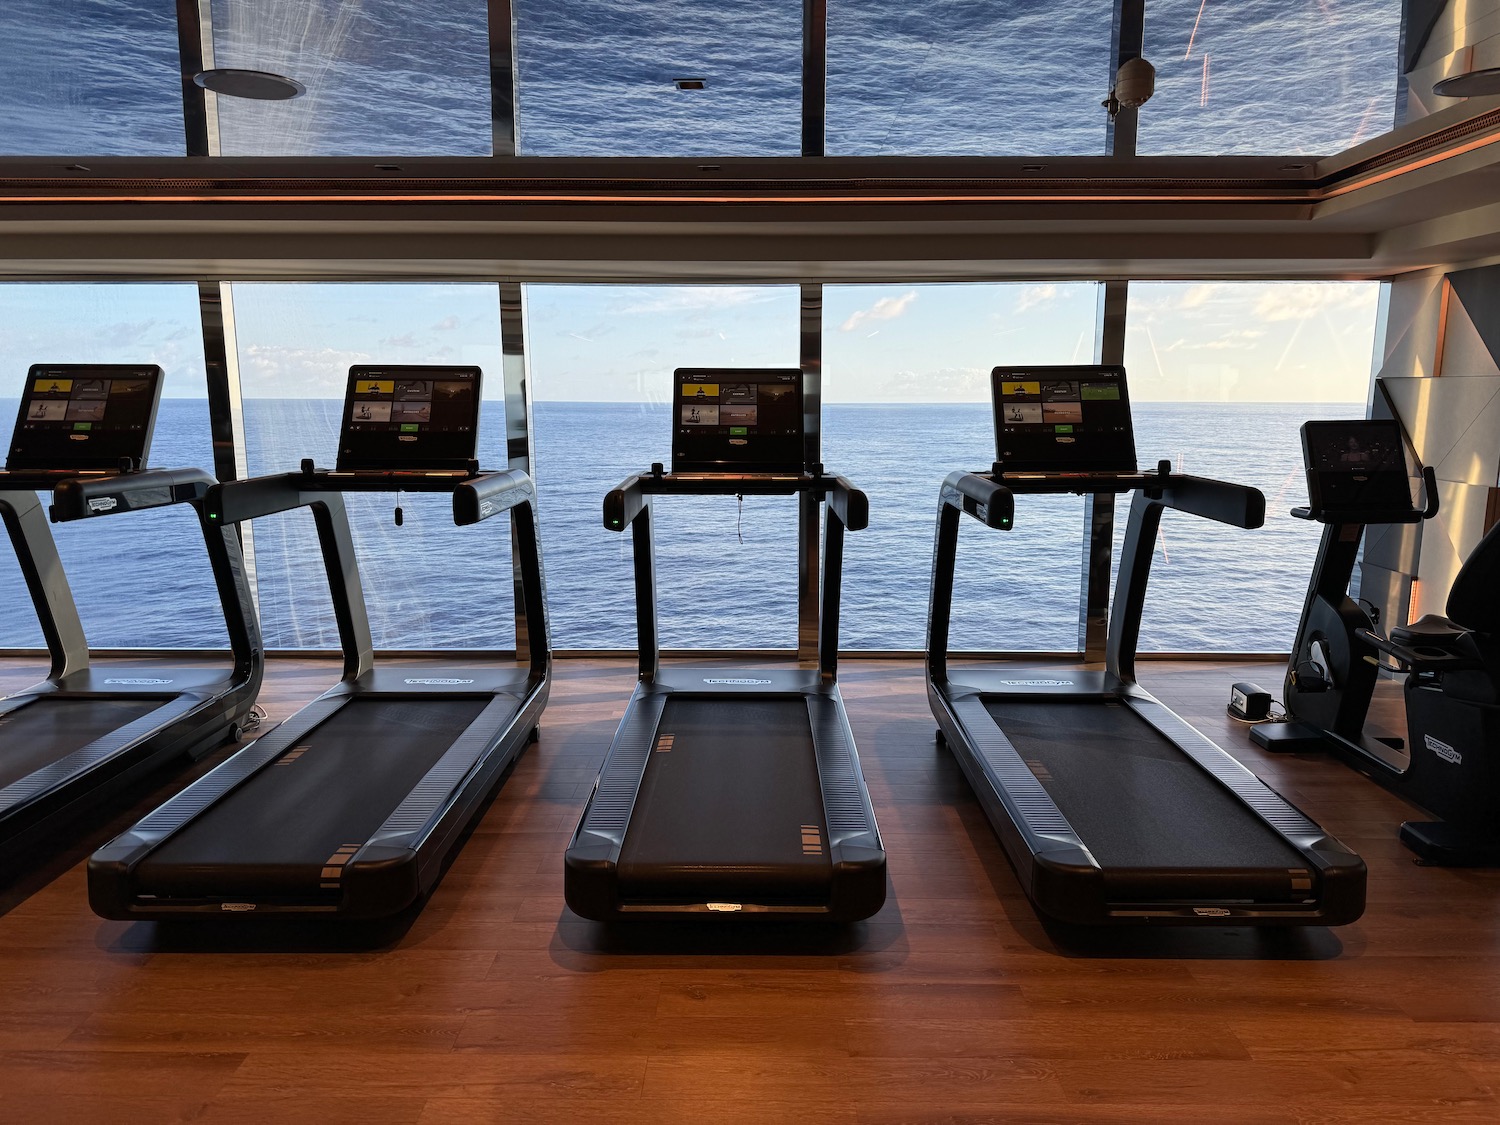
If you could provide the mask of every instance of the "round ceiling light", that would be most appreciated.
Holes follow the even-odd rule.
[[[1455,98],[1462,98],[1500,94],[1500,67],[1476,70],[1452,76],[1439,81],[1433,85],[1433,93],[1439,96]]]
[[[247,99],[272,101],[293,99],[306,93],[306,87],[296,80],[273,73],[253,70],[224,68],[206,70],[193,75],[195,84],[216,94]]]

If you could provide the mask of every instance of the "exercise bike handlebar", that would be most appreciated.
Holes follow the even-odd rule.
[[[1301,506],[1291,509],[1290,514],[1295,518],[1326,523],[1369,524],[1403,524],[1416,523],[1433,518],[1440,511],[1440,500],[1435,473],[1431,466],[1423,465],[1420,470],[1423,506],[1420,510],[1413,504],[1403,511],[1375,508],[1362,512],[1356,507],[1334,510]]]

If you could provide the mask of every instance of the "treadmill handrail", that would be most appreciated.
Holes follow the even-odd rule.
[[[824,521],[818,643],[818,661],[821,680],[828,685],[836,682],[843,545],[845,530],[863,530],[868,526],[869,496],[841,475],[821,472],[787,477],[692,476],[678,479],[655,465],[651,473],[630,475],[604,497],[602,512],[604,527],[616,531],[631,530],[636,603],[638,671],[643,682],[655,681],[661,664],[656,615],[656,577],[650,497],[657,494],[702,495],[785,495],[810,494],[827,503],[829,518]]]
[[[454,523],[458,526],[468,526],[513,509],[518,505],[525,504],[535,506],[536,496],[534,484],[527,473],[517,468],[483,473],[454,487],[452,501]]]
[[[964,471],[955,471],[946,478],[940,490],[940,503],[951,505],[976,518],[987,527],[998,529],[1010,529],[1014,514],[1014,495],[1009,487],[988,477]]]
[[[511,512],[511,524],[521,571],[520,595],[526,626],[526,641],[531,675],[537,679],[549,678],[551,669],[550,628],[545,592],[545,578],[539,541],[536,489],[531,477],[520,469],[508,469],[483,474],[463,482],[454,489],[452,504],[455,525],[468,526],[505,512]]]
[[[1189,475],[1162,472],[1154,482],[1134,493],[1122,548],[1106,642],[1106,672],[1121,683],[1135,684],[1135,661],[1146,592],[1163,510],[1169,508],[1250,530],[1264,525],[1265,496],[1258,488]]]
[[[219,483],[210,488],[203,504],[204,517],[225,527],[307,506],[313,513],[343,657],[343,679],[353,681],[374,668],[374,644],[343,496],[337,490],[304,489],[308,474],[293,472]]]
[[[1265,497],[1259,489],[1224,481],[1184,474],[1168,473],[1161,479],[1163,483],[1155,486],[1148,484],[1144,491],[1151,501],[1190,514],[1247,529],[1261,528],[1265,519]]]
[[[55,483],[50,514],[53,522],[70,522],[76,520],[201,500],[216,482],[211,474],[196,468],[152,469],[131,473],[99,477],[72,478]]]

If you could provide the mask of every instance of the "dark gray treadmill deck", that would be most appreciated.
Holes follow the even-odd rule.
[[[1174,871],[1234,875],[1233,883],[1243,891],[1285,897],[1288,871],[1307,871],[1307,860],[1212,777],[1126,705],[1112,700],[1023,700],[986,695],[983,703],[1104,871],[1106,881],[1126,890],[1138,878],[1148,877],[1159,887],[1161,873]]]
[[[746,901],[781,904],[826,902],[832,877],[827,830],[806,701],[801,697],[673,698],[667,701],[618,861],[621,899],[658,902]]]
[[[95,699],[40,698],[0,718],[0,789],[24,778],[160,707],[166,700],[161,698]]]
[[[137,893],[172,897],[307,896],[318,894],[322,868],[340,847],[364,844],[493,697],[434,700],[354,698],[275,763],[269,765],[165,841],[135,868]]]

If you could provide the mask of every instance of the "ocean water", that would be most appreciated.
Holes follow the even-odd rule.
[[[1135,406],[1140,463],[1169,458],[1179,470],[1252,484],[1268,496],[1267,526],[1250,532],[1168,512],[1157,548],[1141,639],[1142,651],[1277,651],[1289,646],[1317,544],[1319,527],[1289,518],[1288,509],[1306,501],[1297,430],[1306,418],[1359,417],[1363,404],[1145,404]],[[824,463],[868,493],[871,526],[847,537],[841,644],[847,649],[923,648],[938,486],[949,470],[986,470],[994,447],[986,404],[825,405]],[[540,403],[534,407],[537,481],[553,643],[560,648],[630,648],[635,642],[630,537],[602,527],[601,498],[625,477],[668,455],[669,416],[662,405]],[[793,647],[796,639],[796,507],[784,497],[658,498],[655,505],[660,638],[666,647]],[[365,494],[348,498],[376,645],[386,648],[511,647],[510,538],[505,520],[453,528],[446,497],[404,497],[405,526],[393,524],[394,496]],[[54,529],[92,643],[99,646],[215,646],[224,638],[197,526],[184,509],[102,518]],[[1084,504],[1076,497],[1022,497],[1012,532],[989,531],[967,520],[961,535],[952,644],[956,649],[1069,650],[1076,647]],[[310,514],[298,512],[256,522],[253,541],[263,628],[272,647],[331,648],[338,643]],[[308,453],[325,465],[331,457],[339,404],[328,400],[249,400],[245,404],[251,472],[289,471]],[[202,400],[163,400],[152,464],[208,463],[207,414]],[[12,556],[0,554],[0,646],[35,646],[42,642]],[[493,404],[486,412],[480,450],[499,449],[499,411]],[[1117,553],[1127,508],[1123,499],[1117,511]],[[0,418],[16,408],[0,401]]]

